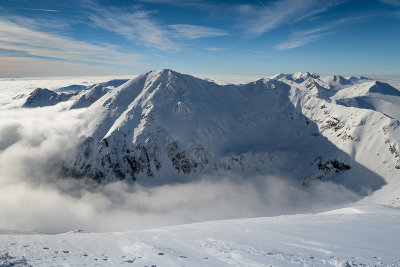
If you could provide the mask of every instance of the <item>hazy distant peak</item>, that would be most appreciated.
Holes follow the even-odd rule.
[[[280,73],[273,76],[271,78],[279,80],[284,79],[286,79],[290,81],[299,82],[301,83],[308,79],[317,79],[321,77],[317,74],[312,72],[294,72],[296,73],[288,74]]]
[[[374,81],[372,86],[370,87],[369,92],[372,93],[379,93],[383,94],[396,96],[400,96],[400,91],[390,85],[391,84],[381,82],[379,81]]]

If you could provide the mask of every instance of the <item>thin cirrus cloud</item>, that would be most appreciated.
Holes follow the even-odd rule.
[[[74,62],[79,62],[93,64],[120,64],[124,65],[130,62],[137,62],[145,58],[141,55],[132,53],[123,53],[118,51],[118,47],[109,45],[100,46],[81,41],[76,40],[53,34],[31,29],[6,20],[0,20],[0,49],[8,52],[8,54],[14,53],[22,57],[35,57]]]
[[[201,0],[138,0],[138,2],[150,4],[158,4],[174,6],[182,8],[182,7],[187,8],[194,8],[203,10],[210,11],[217,9],[218,9],[218,5],[216,5],[212,3]]]
[[[333,33],[339,26],[346,24],[356,23],[368,20],[382,15],[384,13],[376,13],[374,14],[369,14],[361,16],[357,16],[344,18],[337,20],[332,21],[316,28],[306,30],[302,30],[294,32],[288,39],[275,46],[275,49],[280,50],[287,50],[296,48],[304,46],[321,38],[328,35]]]
[[[94,25],[95,26],[120,35],[133,42],[138,43],[147,47],[154,48],[166,51],[167,50],[171,50],[175,51],[179,49],[178,44],[173,41],[163,27],[155,20],[150,17],[150,12],[136,9],[127,12],[117,8],[106,9],[93,5],[91,7],[91,11],[89,18]]]
[[[282,25],[296,23],[326,11],[332,7],[341,4],[343,0],[305,0],[301,1],[295,0],[279,0],[281,1],[276,1],[265,3],[258,1],[258,5],[239,5],[234,7],[235,12],[239,15],[239,22],[237,25],[245,34],[257,36],[282,26]]]
[[[328,27],[320,27],[315,29],[302,31],[295,32],[289,39],[289,40],[282,42],[274,47],[278,50],[286,50],[301,47],[311,42],[315,41],[329,33],[327,33]]]
[[[156,20],[152,18],[152,12],[138,9],[134,9],[127,12],[117,8],[107,9],[92,5],[92,12],[89,16],[90,19],[95,26],[120,35],[127,39],[150,48],[154,48],[165,51],[179,51],[181,47],[180,39],[184,39],[189,40],[203,38],[225,36],[229,34],[225,31],[214,28],[196,25],[184,24],[162,25]]]
[[[45,12],[54,12],[59,13],[57,12],[61,12],[63,11],[52,9],[46,9],[30,8],[19,8],[17,9],[26,10],[36,11]]]
[[[22,16],[15,15],[13,16],[7,16],[7,21],[11,22],[21,27],[28,28],[33,30],[42,31],[61,30],[69,29],[70,27],[70,22],[68,22],[62,19],[58,18],[46,18],[38,17],[33,19],[33,18],[24,17]]]
[[[399,7],[400,9],[400,0],[380,0],[382,3],[396,7]]]
[[[212,37],[224,36],[228,35],[228,33],[224,31],[217,29],[209,27],[193,25],[183,24],[177,24],[173,25],[169,25],[169,27],[172,31],[172,35],[177,38],[194,39]]]

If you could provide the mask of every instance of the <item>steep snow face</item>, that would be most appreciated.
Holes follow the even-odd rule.
[[[149,72],[108,93],[90,107],[92,111],[99,114],[98,118],[91,126],[91,135],[84,140],[77,161],[73,163],[73,167],[66,167],[75,176],[90,176],[102,181],[120,179],[136,180],[146,184],[168,183],[172,181],[193,179],[200,173],[215,171],[237,171],[249,174],[259,171],[270,174],[282,173],[304,180],[311,178],[321,178],[331,173],[337,173],[350,169],[348,156],[337,149],[325,139],[312,136],[318,132],[318,127],[303,115],[300,109],[290,101],[291,87],[285,83],[272,79],[264,79],[241,86],[230,85],[224,86],[167,70]],[[380,187],[379,181],[373,187]]]
[[[398,116],[399,108],[397,104],[399,100],[396,89],[385,83],[373,82],[362,77],[357,81],[353,80],[352,86],[344,86],[339,90],[332,91],[331,96],[327,92],[326,88],[319,88],[318,81],[312,80],[305,83],[293,85],[293,87],[299,88],[300,93],[292,95],[292,102],[298,101],[305,116],[317,123],[321,134],[325,137],[339,149],[351,157],[350,165],[357,162],[385,180],[386,185],[380,190],[374,192],[372,197],[364,200],[396,205],[400,204],[400,193],[398,189],[400,184],[400,156],[399,152],[400,132]],[[369,180],[363,178],[359,180],[355,177],[364,177],[363,171],[352,170],[336,180],[345,183],[363,183]],[[347,181],[341,180],[345,176],[349,177]],[[362,103],[359,98],[364,99]]]
[[[350,107],[354,107],[364,109],[368,109],[377,111],[397,120],[400,120],[400,91],[393,87],[388,84],[377,81],[368,82],[358,85],[349,87],[342,90],[333,96],[332,99],[334,101],[338,104]]]

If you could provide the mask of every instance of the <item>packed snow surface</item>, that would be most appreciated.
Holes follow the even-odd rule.
[[[134,232],[92,233],[77,231],[54,235],[21,233],[16,233],[4,231],[0,232],[0,266],[120,266],[351,266],[400,266],[399,246],[400,242],[400,209],[382,206],[353,206],[323,213],[218,221],[200,223]]]

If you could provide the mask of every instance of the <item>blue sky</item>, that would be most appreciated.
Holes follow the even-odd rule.
[[[385,74],[400,75],[400,0],[254,0],[250,1],[162,0],[117,1],[105,0],[19,0],[1,0],[0,5],[0,77],[72,75],[98,75],[137,74],[152,69],[170,68],[184,73],[203,74],[262,74],[289,73],[299,71],[310,71],[319,73],[358,74]]]

